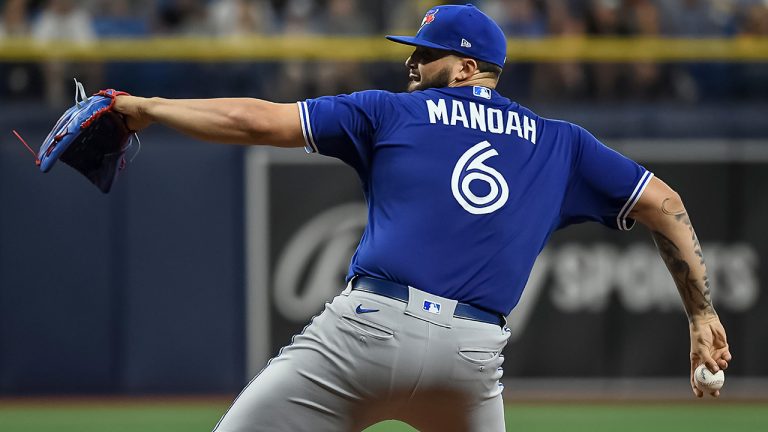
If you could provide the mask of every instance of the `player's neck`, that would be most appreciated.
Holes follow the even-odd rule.
[[[460,81],[455,80],[448,84],[448,87],[476,86],[481,86],[493,89],[495,89],[497,82],[496,77],[482,76],[485,74],[477,74],[467,79]]]

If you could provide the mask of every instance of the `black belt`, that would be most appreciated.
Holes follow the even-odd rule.
[[[352,289],[376,294],[397,300],[402,301],[407,303],[409,299],[409,286],[390,281],[381,279],[363,276],[356,276],[352,282]],[[466,303],[458,302],[454,311],[454,317],[487,323],[498,325],[503,327],[506,323],[504,316],[498,313],[488,311]]]

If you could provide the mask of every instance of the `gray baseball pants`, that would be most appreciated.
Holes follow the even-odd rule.
[[[412,305],[427,300],[444,304],[452,301],[411,288],[409,303],[349,288],[327,305],[324,310],[248,384],[216,426],[213,432],[254,432],[258,431],[313,432],[359,431],[371,424],[387,419],[401,419],[422,430],[501,432],[505,430],[501,378],[503,357],[500,353],[507,342],[509,330],[497,325],[457,318],[450,315],[437,316]],[[440,418],[451,419],[438,426]]]

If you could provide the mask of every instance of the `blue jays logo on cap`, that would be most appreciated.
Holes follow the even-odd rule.
[[[432,9],[426,13],[422,21],[421,26],[422,27],[427,24],[431,23],[435,20],[435,16],[439,10],[440,9]]]
[[[432,302],[425,300],[423,304],[423,310],[433,314],[440,314],[441,307],[440,303]]]

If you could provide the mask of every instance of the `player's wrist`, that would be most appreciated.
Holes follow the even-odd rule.
[[[133,132],[141,131],[155,121],[151,113],[152,99],[128,95],[121,95],[116,97],[114,107],[115,111],[123,115],[127,126]]]
[[[164,102],[164,99],[159,97],[153,97],[149,98],[141,98],[137,102],[137,110],[141,117],[146,121],[153,123],[157,121],[156,108]]]
[[[714,309],[709,310],[697,313],[692,313],[689,317],[689,322],[691,326],[697,326],[703,324],[709,323],[715,321],[719,321],[719,317]]]

